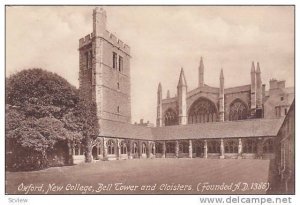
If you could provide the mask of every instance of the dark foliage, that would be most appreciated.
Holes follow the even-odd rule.
[[[79,100],[78,91],[75,87],[70,85],[66,80],[56,74],[38,69],[28,69],[20,72],[8,78],[6,84],[6,136],[7,168],[10,170],[28,170],[44,168],[52,165],[53,157],[60,159],[66,160],[67,156],[57,156],[52,152],[65,150],[68,154],[67,146],[67,142],[85,139],[93,135],[97,134],[98,128],[97,118],[93,117],[96,113],[93,106],[88,103]]]
[[[96,103],[82,100],[76,105],[74,111],[65,116],[64,120],[65,124],[68,129],[80,134],[83,138],[83,142],[85,146],[85,154],[86,162],[91,162],[92,160],[92,148],[94,144],[94,142],[99,133],[99,128],[98,119],[96,113]]]

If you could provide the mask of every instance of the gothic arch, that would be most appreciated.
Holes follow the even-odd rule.
[[[236,98],[238,99],[233,100],[230,105],[229,110],[229,121],[241,120],[249,118],[248,117],[248,107],[246,103],[241,100],[242,99]]]
[[[256,153],[257,151],[257,140],[255,139],[245,139],[243,142],[243,152],[246,153]]]
[[[202,97],[201,97],[195,101],[191,106],[189,110],[188,119],[188,124],[192,124],[209,122],[213,122],[217,121],[217,118],[218,114],[216,105],[210,100],[206,98]]]
[[[179,144],[179,152],[184,153],[189,153],[189,143],[186,141],[180,141]]]
[[[233,140],[229,140],[225,142],[225,153],[238,153],[238,143],[237,139]]]
[[[209,140],[207,143],[208,153],[220,153],[220,142],[217,140]]]
[[[115,141],[111,139],[109,139],[106,144],[107,146],[107,150],[108,154],[115,154]]]
[[[168,108],[164,115],[164,120],[165,126],[176,125],[178,124],[178,118],[177,114],[172,108]]]
[[[204,155],[204,141],[201,141],[198,140],[194,141],[192,148],[193,148],[193,153],[197,154],[196,155],[196,157],[203,157]]]
[[[127,142],[124,140],[123,139],[120,143],[120,148],[121,154],[127,154],[128,148]]]

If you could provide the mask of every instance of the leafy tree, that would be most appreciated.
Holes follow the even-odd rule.
[[[20,169],[31,169],[42,168],[48,166],[47,159],[47,153],[50,153],[56,143],[72,140],[80,140],[84,139],[85,144],[89,146],[89,141],[98,133],[98,123],[95,110],[95,105],[79,100],[78,90],[64,79],[56,74],[39,69],[28,69],[20,72],[9,77],[6,82],[6,140],[7,150],[11,159],[6,161],[13,162],[23,160],[24,166]],[[87,157],[87,162],[92,160]],[[88,156],[89,150],[88,148],[86,152]],[[16,166],[11,164],[9,166]],[[38,167],[34,166],[36,163]]]
[[[98,120],[96,112],[96,103],[91,101],[81,100],[80,101],[76,106],[74,110],[67,115],[65,116],[64,121],[68,129],[78,133],[82,136],[83,136],[83,142],[85,146],[85,156],[86,162],[91,162],[92,160],[92,148],[95,144],[97,142],[95,141],[99,133],[99,127]]]

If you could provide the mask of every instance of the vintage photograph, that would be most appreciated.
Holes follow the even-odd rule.
[[[200,195],[295,194],[295,15],[295,6],[244,6],[240,5],[224,6],[100,6],[13,6],[5,5],[5,75],[5,193],[9,195],[52,195],[95,194],[99,195],[118,194],[195,194]]]

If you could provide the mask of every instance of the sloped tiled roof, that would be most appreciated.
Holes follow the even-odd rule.
[[[160,127],[146,127],[124,123],[103,120],[101,124],[101,136],[137,139],[148,140],[169,140],[180,139],[219,138],[251,137],[276,136],[278,132],[283,121],[283,117],[279,119],[257,119],[234,121],[218,122],[195,124],[183,125],[179,125]]]
[[[101,136],[114,137],[124,138],[139,139],[144,139],[151,140],[153,137],[150,128],[126,123],[123,123],[105,120],[101,120],[100,127],[100,134]]]
[[[235,121],[217,122],[185,125],[181,125],[161,127],[152,128],[152,133],[155,140],[185,139],[206,138],[223,138],[246,137],[273,136],[276,136],[281,125],[283,121],[283,118],[279,119],[258,119]]]

